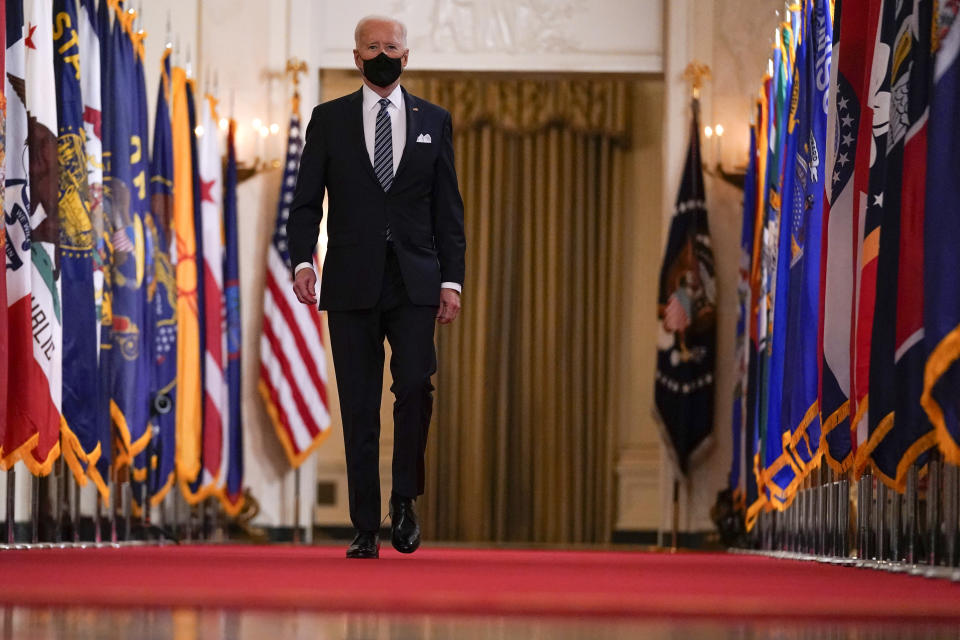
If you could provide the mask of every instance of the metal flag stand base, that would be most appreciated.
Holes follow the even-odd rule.
[[[294,544],[301,544],[300,525],[301,484],[301,471],[299,466],[295,469],[294,478],[295,485],[294,488],[294,526],[292,539]]]

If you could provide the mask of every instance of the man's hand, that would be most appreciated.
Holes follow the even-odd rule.
[[[315,289],[317,280],[316,275],[313,269],[305,267],[296,273],[293,289],[299,301],[304,304],[317,305],[317,300],[315,294]]]
[[[460,294],[453,289],[447,288],[441,288],[440,303],[436,319],[441,324],[448,324],[454,321],[461,307],[460,300]]]

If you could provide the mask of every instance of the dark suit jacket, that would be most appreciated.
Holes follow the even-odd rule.
[[[441,282],[463,283],[465,266],[465,241],[462,202],[455,173],[451,117],[446,110],[403,91],[407,122],[405,147],[389,193],[384,192],[374,173],[364,141],[362,114],[362,90],[314,107],[308,128],[287,228],[291,266],[312,261],[321,220],[324,191],[328,192],[328,248],[322,271],[319,308],[329,310],[371,309],[378,301],[383,278],[386,250],[385,228],[388,222],[406,289],[413,304],[438,306]],[[416,142],[422,133],[430,136],[432,143]]]

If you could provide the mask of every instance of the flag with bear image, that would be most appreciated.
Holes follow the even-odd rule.
[[[49,473],[59,452],[62,346],[60,292],[59,221],[57,215],[56,102],[53,63],[52,6],[37,2],[27,5],[28,21],[21,0],[12,0],[5,5],[6,35],[5,76],[6,121],[5,192],[4,197],[7,336],[7,364],[9,373],[6,404],[6,423],[0,468],[11,468],[19,459],[37,476]]]
[[[6,414],[8,378],[8,345],[9,339],[7,314],[6,259],[6,226],[4,221],[0,221],[0,463],[2,463],[7,419]],[[4,92],[4,84],[0,82],[0,211],[3,211],[3,203],[5,170],[5,140],[6,98]],[[4,3],[0,2],[0,33],[5,33],[6,15]],[[5,74],[5,48],[0,45],[0,73]]]
[[[5,5],[6,35],[4,93],[6,101],[4,174],[5,266],[7,333],[7,358],[9,370],[17,372],[18,385],[10,379],[7,401],[4,407],[6,424],[0,449],[3,453],[2,468],[10,469],[36,441],[37,424],[50,409],[49,392],[44,389],[43,372],[34,360],[31,313],[31,227],[28,176],[27,120],[25,86],[25,38],[23,34],[24,21],[22,0],[9,0]]]
[[[716,345],[716,291],[714,262],[707,217],[699,138],[699,102],[693,99],[685,167],[661,267],[658,300],[658,348],[655,381],[655,400],[666,446],[679,471],[687,475],[691,464],[710,443],[713,424]]]

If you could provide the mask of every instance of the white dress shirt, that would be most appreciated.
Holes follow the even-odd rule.
[[[405,148],[407,123],[405,117],[403,93],[399,85],[386,97],[390,102],[386,107],[391,120],[391,126],[393,154],[393,170],[395,175]],[[362,107],[364,138],[365,144],[371,164],[374,165],[376,122],[380,107],[379,100],[382,98],[365,84],[362,87],[363,102]],[[461,284],[452,282],[442,282],[440,288],[449,288],[461,293]],[[296,265],[295,274],[305,268],[312,268],[312,263],[304,262]]]

